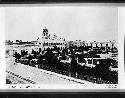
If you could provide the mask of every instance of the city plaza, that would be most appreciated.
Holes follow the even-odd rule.
[[[14,62],[18,64],[28,65],[34,68],[34,67],[38,68],[42,70],[46,70],[55,74],[63,75],[59,77],[63,77],[65,76],[73,79],[77,81],[88,81],[90,83],[95,83],[100,84],[104,83],[113,84],[117,84],[118,82],[118,75],[117,77],[118,69],[118,57],[117,42],[113,41],[101,42],[95,42],[97,41],[91,42],[83,41],[79,40],[73,41],[68,41],[67,42],[65,38],[59,38],[55,35],[51,36],[50,35],[47,28],[43,29],[42,36],[37,39],[36,41],[28,42],[16,41],[18,42],[7,41],[5,46],[6,48],[6,58],[15,58]],[[103,71],[108,73],[104,75]],[[104,70],[100,68],[103,66]],[[20,55],[18,57],[17,53],[18,54]],[[66,80],[64,79],[65,80],[60,80],[62,81]],[[108,64],[110,65],[105,65]],[[98,73],[95,72],[97,71]],[[101,75],[96,75],[99,74]]]

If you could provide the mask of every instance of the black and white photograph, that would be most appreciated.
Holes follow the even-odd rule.
[[[31,7],[9,7],[5,9],[5,55],[6,77],[6,85],[21,84],[39,84],[37,85],[46,84],[74,84],[78,85],[111,84],[119,84],[118,77],[119,68],[118,61],[118,10],[116,7],[104,6],[45,6],[41,6],[35,7],[29,6]]]

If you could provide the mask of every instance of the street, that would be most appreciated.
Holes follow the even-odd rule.
[[[6,58],[7,67],[6,70],[7,68],[6,73],[7,73],[6,75],[7,79],[9,79],[12,83],[13,84],[32,84],[30,83],[35,84],[83,84],[85,83],[90,84],[88,83],[92,84],[92,83],[87,81],[76,79],[66,76],[62,75],[52,72],[36,68],[37,67],[33,67],[14,62],[14,58],[12,57],[8,57],[10,58]]]

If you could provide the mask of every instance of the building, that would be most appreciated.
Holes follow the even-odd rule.
[[[96,48],[97,47],[102,48],[100,47],[105,47],[105,51],[107,47],[108,48],[110,49],[116,47],[117,49],[117,42],[113,41],[108,41],[110,42],[106,41],[108,42],[99,42],[93,41],[95,42],[91,42],[87,44],[91,45],[92,48]]]
[[[54,36],[50,36],[50,34],[48,34],[48,29],[44,28],[46,29],[43,29],[42,37],[40,37],[35,41],[27,42],[29,41],[25,42],[21,41],[20,40],[15,42],[9,40],[8,42],[6,39],[5,43],[6,49],[6,55],[13,56],[11,55],[15,54],[15,52],[21,53],[22,50],[28,51],[28,53],[31,53],[33,49],[34,50],[36,51],[43,50],[44,50],[48,48],[48,47],[50,48],[54,48],[52,47],[56,46],[61,49],[64,49],[66,45],[66,42],[64,38],[58,38],[55,34]]]
[[[80,47],[81,46],[85,46],[85,41],[77,40],[75,41],[68,41],[67,43],[67,47],[71,46],[75,46]]]
[[[21,53],[22,50],[28,51],[28,53],[31,53],[32,51],[32,49],[36,51],[40,50],[39,49],[39,46],[34,44],[35,43],[29,42],[20,42],[22,43],[18,43],[8,44],[10,45],[6,44],[5,46],[6,52],[6,56],[12,56],[16,53],[14,52]]]
[[[39,45],[39,47],[43,50],[47,49],[49,47],[50,48],[54,48],[52,47],[56,46],[61,49],[64,49],[66,45],[66,42],[64,38],[58,38],[56,35],[50,36],[49,32],[48,34],[48,29],[44,28],[46,29],[43,29],[42,37],[38,38],[37,41],[37,45]]]

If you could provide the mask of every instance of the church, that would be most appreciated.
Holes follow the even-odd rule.
[[[64,49],[66,45],[66,42],[64,38],[59,38],[55,35],[51,36],[48,32],[48,29],[46,28],[44,29],[43,30],[42,36],[37,39],[37,44],[40,48],[41,47],[42,50],[44,50],[48,48],[49,47],[50,48],[54,48],[52,47],[56,46],[61,49]]]

